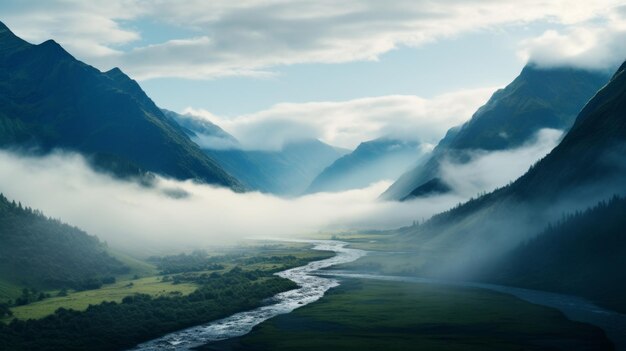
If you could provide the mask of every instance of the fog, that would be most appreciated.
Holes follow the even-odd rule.
[[[542,129],[527,143],[515,149],[491,152],[483,151],[471,151],[470,156],[470,162],[459,164],[444,160],[441,166],[441,178],[462,197],[470,197],[482,192],[490,191],[503,186],[521,176],[534,164],[550,152],[560,141],[563,135],[563,131],[552,129]]]
[[[157,177],[154,186],[146,187],[132,182],[117,180],[91,170],[83,158],[77,154],[57,152],[44,157],[26,156],[0,150],[0,191],[8,197],[28,206],[42,210],[48,216],[58,218],[106,241],[110,246],[147,254],[154,250],[173,249],[180,250],[220,244],[230,244],[245,238],[276,236],[305,236],[323,230],[338,230],[376,228],[393,228],[410,224],[414,219],[421,219],[446,209],[463,199],[457,196],[446,196],[408,203],[378,202],[377,197],[390,183],[380,182],[363,189],[336,193],[323,193],[288,199],[255,192],[242,194],[190,181],[178,181]]]
[[[410,95],[394,95],[362,98],[344,101],[324,101],[301,103],[280,103],[255,113],[236,116],[219,116],[205,110],[190,108],[185,109],[182,114],[189,118],[194,118],[201,123],[207,121],[219,126],[238,140],[241,145],[235,146],[247,150],[281,150],[285,144],[304,140],[317,139],[334,146],[350,149],[356,148],[362,141],[385,137],[434,144],[442,138],[448,129],[465,121],[484,103],[496,88],[485,88],[461,90],[426,98]]]
[[[331,193],[319,193],[288,199],[257,192],[235,193],[230,190],[187,181],[179,181],[158,177],[151,188],[134,182],[119,180],[92,170],[82,156],[73,153],[56,152],[44,157],[29,156],[0,150],[0,190],[9,198],[43,211],[47,215],[77,226],[107,242],[114,247],[140,252],[169,249],[181,250],[214,245],[232,244],[244,239],[272,236],[303,237],[322,231],[334,231],[396,228],[410,224],[415,220],[424,220],[474,196],[479,192],[495,188],[515,179],[555,146],[561,135],[559,131],[543,130],[533,142],[516,150],[488,153],[476,153],[470,163],[460,165],[449,163],[443,166],[444,177],[456,190],[453,194],[425,198],[407,202],[387,202],[378,200],[378,196],[390,185],[391,181],[381,181],[360,189]]]

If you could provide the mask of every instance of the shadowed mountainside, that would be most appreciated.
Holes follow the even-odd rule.
[[[0,23],[0,146],[46,153],[55,149],[64,149],[80,152],[99,168],[109,171],[119,176],[137,176],[148,171],[180,179],[192,179],[242,190],[240,183],[200,150],[177,124],[171,122],[142,90],[138,84],[116,68],[104,73],[75,59],[52,39],[38,45],[32,45],[14,35],[7,27]]]

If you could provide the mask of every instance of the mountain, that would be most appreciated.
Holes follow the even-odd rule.
[[[619,311],[626,312],[626,300],[623,295],[626,290],[626,271],[624,267],[626,260],[626,198],[615,197],[607,202],[603,202],[586,211],[569,215],[554,225],[550,225],[544,232],[508,253],[490,267],[494,268],[483,273],[480,279],[485,281],[534,289],[538,289],[571,294],[588,298]]]
[[[333,192],[366,187],[370,184],[382,180],[395,180],[409,167],[417,163],[420,158],[429,151],[423,144],[413,141],[405,141],[388,138],[381,138],[361,143],[354,151],[338,159],[320,173],[312,182],[307,191],[308,193],[323,192]]]
[[[9,200],[0,193],[0,263],[0,280],[19,286],[41,289],[70,288],[81,289],[97,287],[111,277],[128,272],[130,268],[108,254],[107,247],[96,238],[81,230],[45,216],[40,212]],[[0,298],[12,297],[0,295]]]
[[[218,126],[208,121],[189,115],[183,115],[170,111],[166,111],[166,115],[181,126],[190,137],[201,146],[205,153],[220,164],[223,168],[236,177],[248,188],[264,192],[282,195],[298,195],[303,193],[311,182],[321,171],[347,152],[314,139],[286,143],[281,150],[274,151],[262,150],[244,150],[237,140]]]
[[[205,119],[195,118],[190,115],[179,114],[173,111],[165,109],[161,109],[165,116],[184,129],[185,133],[194,141],[203,148],[227,149],[240,147],[238,140],[234,137],[215,124]]]
[[[206,153],[216,160],[227,170],[236,176],[250,188],[279,195],[301,195],[314,178],[326,167],[346,153],[341,150],[317,140],[304,140],[287,144],[279,151],[243,150],[233,149],[228,150],[210,149],[205,149]]]
[[[558,146],[520,178],[507,186],[468,202],[444,213],[435,216],[419,227],[405,231],[402,239],[408,245],[437,253],[431,262],[421,268],[423,272],[469,277],[473,273],[491,264],[494,257],[513,248],[543,230],[548,224],[557,220],[565,213],[581,210],[610,197],[626,193],[624,186],[626,182],[626,62],[618,70],[607,85],[597,92],[581,111],[571,129]]]
[[[539,68],[531,64],[526,66],[515,80],[503,89],[496,91],[487,103],[476,111],[470,120],[463,125],[450,129],[434,150],[431,156],[418,166],[401,176],[381,197],[388,200],[397,200],[410,198],[421,193],[417,188],[434,179],[441,184],[446,182],[441,178],[440,169],[442,162],[465,163],[470,160],[470,153],[476,150],[493,151],[511,149],[521,146],[532,139],[539,130],[546,128],[565,130],[570,128],[581,109],[608,80],[610,75],[604,72],[589,71],[572,68]]]
[[[7,27],[0,23],[0,147],[9,147],[46,153],[54,149],[64,149],[78,152],[84,155],[99,167],[121,176],[139,174],[148,171],[180,179],[196,179],[204,182],[226,186],[239,190],[243,189],[240,183],[200,150],[177,124],[171,122],[142,90],[138,84],[116,68],[104,73],[75,59],[52,39],[38,45],[32,45],[14,35]]]

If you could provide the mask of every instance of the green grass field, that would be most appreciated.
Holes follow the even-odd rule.
[[[163,276],[157,274],[159,269],[148,263],[113,251],[111,254],[131,268],[130,273],[117,277],[118,283],[105,285],[99,289],[76,292],[70,291],[67,296],[49,298],[23,306],[11,307],[13,317],[0,319],[0,322],[9,322],[12,318],[25,319],[39,319],[51,314],[59,308],[71,309],[81,311],[86,309],[90,305],[94,305],[107,301],[120,302],[124,297],[138,293],[151,295],[155,297],[175,293],[186,295],[194,291],[198,287],[193,284],[176,284],[161,281]],[[310,261],[322,259],[333,256],[335,253],[310,250],[310,244],[294,243],[276,243],[256,242],[229,254],[235,257],[224,256],[223,269],[206,271],[194,272],[194,274],[199,274],[216,272],[222,273],[238,267],[246,271],[277,271],[289,268],[290,264],[281,262],[273,263],[262,262],[248,263],[241,263],[248,259],[256,257],[293,256],[300,260]],[[22,287],[0,279],[0,297],[4,297],[4,301],[18,297],[21,293]],[[52,296],[56,296],[59,291],[48,291]],[[139,279],[132,279],[133,276],[139,276]]]
[[[124,297],[138,293],[148,294],[154,296],[166,295],[178,292],[184,295],[191,293],[198,287],[192,284],[177,284],[175,285],[170,282],[161,282],[159,277],[147,277],[129,281],[122,281],[114,284],[106,285],[99,289],[83,291],[71,293],[64,297],[54,297],[26,305],[11,308],[15,318],[22,319],[36,319],[44,317],[52,313],[59,308],[73,309],[80,311],[84,310],[90,305],[95,305],[105,301],[121,302]]]
[[[462,351],[483,350],[609,350],[613,347],[600,330],[591,326],[567,320],[559,311],[527,303],[510,296],[477,289],[459,288],[385,281],[348,280],[319,301],[288,314],[280,316],[263,323],[246,336],[205,346],[204,350],[300,350],[458,350]]]

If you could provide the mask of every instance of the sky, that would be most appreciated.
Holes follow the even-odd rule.
[[[93,1],[69,0],[5,0],[0,3],[0,19],[18,35],[36,44],[52,37],[78,58],[103,70],[119,67],[136,80],[159,106],[208,118],[236,136],[248,148],[280,148],[287,133],[317,138],[339,147],[354,148],[362,141],[388,135],[390,131],[405,130],[408,121],[429,120],[434,127],[425,132],[413,129],[403,134],[427,143],[436,143],[449,128],[467,120],[494,90],[511,82],[527,62],[549,67],[567,65],[588,69],[599,69],[618,65],[626,55],[626,8],[624,1],[610,0],[583,1],[561,0],[468,0],[422,1],[400,0],[383,2],[376,0],[279,0],[211,1],[119,0]],[[379,107],[403,112],[375,116],[351,108],[365,100],[373,110]],[[258,135],[275,137],[278,141],[269,146],[260,144]],[[455,104],[446,112],[435,112],[446,98],[445,105]],[[411,101],[420,101],[412,108],[406,108]],[[464,96],[458,103],[454,96]]]

